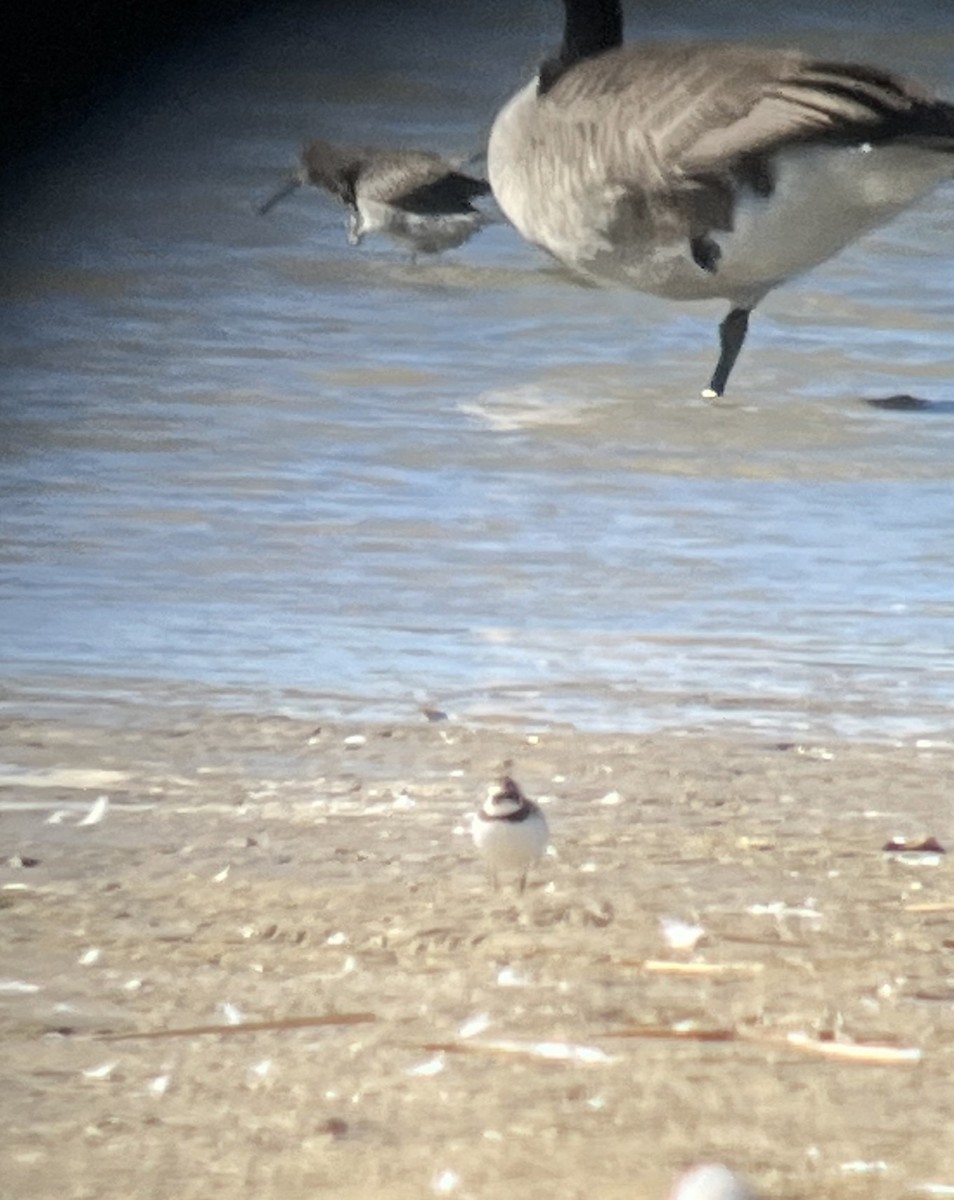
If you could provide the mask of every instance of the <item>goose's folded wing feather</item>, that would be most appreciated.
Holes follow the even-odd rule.
[[[899,139],[922,143],[938,138],[954,142],[954,108],[942,101],[932,101],[888,73],[861,66],[803,61],[763,84],[754,100],[732,115],[727,122],[704,129],[679,157],[679,167],[688,174],[705,172],[748,157],[768,154],[790,145],[807,142],[846,144],[854,142],[880,142]]]
[[[606,177],[647,192],[678,187],[679,181],[731,174],[739,166],[784,147],[808,141],[843,143],[905,138],[922,143],[933,141],[954,144],[954,106],[928,98],[887,72],[861,66],[812,61],[799,51],[740,46],[683,44],[623,48],[589,61],[565,75],[547,96],[557,119],[561,112],[576,125],[578,143],[600,141],[595,150]]]

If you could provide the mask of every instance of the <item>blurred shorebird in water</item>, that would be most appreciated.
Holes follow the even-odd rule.
[[[461,246],[488,222],[488,216],[473,205],[475,200],[490,193],[490,183],[467,173],[435,153],[419,150],[352,148],[318,140],[308,143],[302,151],[299,169],[257,210],[263,215],[304,183],[322,188],[343,203],[349,211],[348,242],[358,246],[367,234],[384,233],[416,254],[434,254]]]

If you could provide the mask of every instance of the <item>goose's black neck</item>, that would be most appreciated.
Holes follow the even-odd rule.
[[[565,18],[563,41],[557,54],[547,59],[540,67],[538,93],[543,95],[576,63],[623,44],[623,22],[621,0],[564,0]]]

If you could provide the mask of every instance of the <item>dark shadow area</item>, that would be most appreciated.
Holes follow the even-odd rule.
[[[867,406],[884,410],[902,412],[929,412],[935,414],[947,414],[954,413],[954,401],[932,401],[905,394],[899,394],[886,397],[865,399],[864,402]]]
[[[135,78],[136,73],[260,8],[259,0],[166,0],[156,4],[105,0],[61,4],[48,0],[36,0],[32,3],[7,5],[0,16],[0,37],[8,52],[0,120],[0,166],[5,182],[20,159],[53,138],[67,135]]]

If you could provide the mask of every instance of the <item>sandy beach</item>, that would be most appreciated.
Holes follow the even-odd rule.
[[[351,725],[178,709],[118,708],[111,718],[15,716],[9,704],[3,732],[0,1011],[3,1026],[1,1194],[6,1198],[336,1196],[346,1200],[440,1196],[556,1200],[661,1198],[680,1167],[705,1158],[727,1162],[767,1197],[950,1195],[954,1180],[954,885],[943,853],[885,853],[890,838],[950,840],[953,744],[774,743],[743,735],[593,735],[558,729],[504,731],[439,719],[404,725]],[[526,895],[490,891],[468,836],[468,817],[505,761],[550,819],[554,850],[532,874]],[[700,927],[679,941],[665,921]]]

